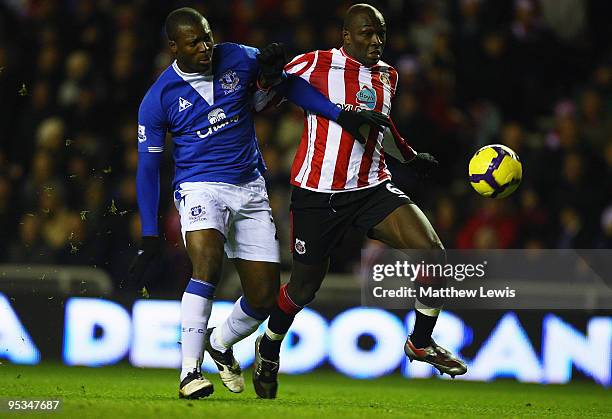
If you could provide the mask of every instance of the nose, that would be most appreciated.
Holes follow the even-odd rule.
[[[198,52],[208,52],[211,48],[211,46],[205,42],[204,43],[203,41],[198,44]]]
[[[382,45],[382,37],[380,35],[376,34],[374,34],[372,39],[372,43],[375,45],[379,46]]]

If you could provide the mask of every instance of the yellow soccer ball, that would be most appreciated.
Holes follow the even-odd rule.
[[[522,178],[522,165],[517,154],[513,150],[506,146],[499,144],[494,144],[482,147],[476,152],[470,161],[469,166],[469,179],[472,186],[480,195],[497,199],[506,197],[513,193],[518,187]]]

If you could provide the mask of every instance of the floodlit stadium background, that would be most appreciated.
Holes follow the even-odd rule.
[[[292,54],[339,46],[342,13],[351,2],[281,0],[192,2],[94,1],[46,1],[5,1],[0,6],[0,310],[0,357],[16,364],[55,360],[68,364],[103,365],[127,359],[134,365],[178,367],[178,302],[191,270],[181,240],[170,188],[172,164],[169,152],[162,174],[161,225],[168,245],[154,272],[153,300],[134,302],[117,291],[140,237],[135,188],[137,110],[142,95],[171,60],[162,31],[163,18],[175,7],[194,5],[209,19],[217,42],[230,41],[261,47],[272,41],[284,42]],[[612,5],[596,1],[516,0],[413,1],[379,1],[389,29],[384,59],[399,69],[400,82],[392,116],[401,131],[417,150],[432,152],[442,163],[436,174],[425,182],[391,161],[395,181],[428,215],[447,248],[611,248],[612,231],[612,28],[609,24]],[[442,318],[437,332],[440,340],[469,358],[471,380],[508,376],[524,381],[565,382],[580,375],[609,386],[612,332],[610,307],[585,306],[583,311],[449,313]],[[409,313],[359,308],[358,285],[360,249],[381,246],[350,234],[333,255],[331,273],[315,304],[301,315],[283,355],[284,371],[299,373],[327,364],[350,376],[365,377],[400,371],[409,377],[431,375],[429,367],[405,365],[401,351]],[[283,269],[290,269],[288,214],[288,171],[302,128],[301,111],[289,104],[256,118],[257,133],[269,170],[266,176],[282,249]],[[512,197],[499,201],[482,199],[469,188],[466,165],[472,153],[484,144],[500,142],[513,148],[523,160],[524,182]],[[239,295],[239,285],[230,265],[218,297],[229,302]],[[244,364],[251,363],[251,340],[239,350]],[[216,305],[217,315],[229,309],[225,303]]]

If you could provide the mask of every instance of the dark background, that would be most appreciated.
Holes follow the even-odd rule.
[[[397,68],[401,77],[392,115],[400,131],[418,150],[433,153],[441,163],[437,172],[427,180],[418,179],[409,169],[390,162],[395,181],[427,214],[447,248],[610,248],[612,236],[612,40],[612,3],[605,1],[520,0],[390,1],[377,2],[387,21],[388,35],[384,60]],[[135,188],[137,111],[142,95],[171,61],[162,27],[167,12],[185,5],[197,8],[208,18],[217,42],[231,41],[261,47],[272,41],[284,42],[293,55],[315,49],[327,49],[341,45],[342,14],[352,2],[291,0],[163,1],[3,1],[0,10],[0,263],[86,265],[104,268],[117,283],[124,277],[140,236]],[[289,169],[302,129],[302,112],[291,104],[256,118],[257,134],[269,169],[266,178],[282,245],[283,268],[290,268],[288,216]],[[467,162],[476,149],[488,143],[503,143],[514,149],[523,161],[524,182],[512,197],[498,201],[479,197],[468,185]],[[180,237],[179,222],[170,191],[173,165],[168,151],[162,174],[161,226],[167,242],[165,255],[156,268],[159,290],[181,290],[191,271]],[[362,247],[381,246],[351,233],[333,256],[332,272],[354,273]]]

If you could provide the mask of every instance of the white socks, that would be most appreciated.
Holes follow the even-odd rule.
[[[236,301],[231,313],[222,325],[214,329],[211,338],[211,346],[216,350],[224,352],[235,344],[253,333],[263,321],[267,318],[268,314],[254,311],[248,304],[245,297],[243,296]]]
[[[183,296],[181,302],[181,341],[182,363],[180,378],[181,382],[187,374],[195,369],[199,370],[203,359],[204,343],[204,336],[206,332],[208,322],[211,313],[215,286],[211,284],[191,278]]]

